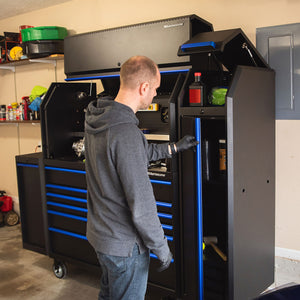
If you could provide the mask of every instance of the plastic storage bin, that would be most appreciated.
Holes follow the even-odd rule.
[[[36,27],[23,29],[21,30],[22,40],[24,42],[40,40],[63,40],[67,35],[67,30],[65,27],[51,26],[43,26],[39,27]]]

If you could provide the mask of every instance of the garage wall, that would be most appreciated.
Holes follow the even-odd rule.
[[[217,0],[213,1],[195,0],[178,1],[170,0],[159,1],[153,0],[148,2],[133,0],[125,1],[117,0],[113,1],[101,0],[72,0],[62,4],[0,21],[0,32],[7,31],[17,32],[19,25],[48,26],[54,25],[67,27],[71,33],[79,33],[121,26],[184,15],[195,14],[212,23],[215,30],[234,28],[241,28],[255,45],[256,28],[260,27],[300,22],[299,14],[300,8],[300,2],[296,0],[274,0],[270,6],[270,1],[258,0],[247,1],[241,0]],[[300,157],[298,149],[300,149],[300,121],[281,120],[276,122],[276,246],[281,249],[291,249],[297,256],[300,252],[300,219],[298,215],[300,208],[300,186],[299,182]],[[14,161],[14,155],[33,152],[40,141],[40,129],[38,124],[22,124],[18,125],[0,125],[0,141],[1,147],[0,164],[5,171],[0,174],[0,188],[5,190],[11,195],[17,197],[17,188]],[[32,65],[19,67],[16,73],[9,71],[0,70],[0,104],[7,104],[16,100],[20,101],[21,97],[29,94],[34,85],[42,85],[48,87],[55,77],[55,71],[59,82],[64,79],[63,62],[60,61],[57,67]]]

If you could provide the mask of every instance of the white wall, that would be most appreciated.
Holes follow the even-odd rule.
[[[72,33],[79,33],[173,17],[191,14],[195,14],[212,23],[215,30],[234,28],[241,28],[255,45],[256,28],[260,27],[300,22],[300,1],[294,0],[254,0],[250,1],[242,0],[217,0],[213,1],[195,0],[176,1],[172,0],[161,0],[143,1],[133,0],[125,1],[117,0],[113,1],[101,0],[73,0],[59,5],[0,21],[0,32],[7,31],[18,31],[18,25],[48,26],[53,25],[67,27]],[[300,147],[300,139],[298,133],[300,129],[300,121],[288,121],[282,120],[276,122],[276,247],[300,250],[300,219],[298,215],[300,208],[300,184],[298,184],[300,161],[299,151]],[[28,125],[19,125],[19,132],[15,125],[0,125],[0,138],[1,150],[0,163],[5,170],[7,174],[0,174],[1,189],[6,189],[9,194],[17,196],[17,188],[14,163],[14,154],[33,152],[40,139],[39,132],[39,125]],[[35,65],[31,67],[20,67],[15,76],[11,71],[0,71],[0,104],[6,104],[16,97],[20,102],[20,97],[30,92],[34,85],[41,84],[48,86],[53,79],[53,71],[50,66],[45,68]],[[57,70],[59,81],[64,79],[63,67],[61,64]],[[14,79],[17,83],[16,92],[14,86]]]

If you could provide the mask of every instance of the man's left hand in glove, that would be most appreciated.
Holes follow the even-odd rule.
[[[173,258],[172,254],[170,251],[169,253],[166,261],[161,261],[160,263],[160,267],[157,268],[157,271],[160,272],[164,271],[165,270],[169,267],[171,262]]]

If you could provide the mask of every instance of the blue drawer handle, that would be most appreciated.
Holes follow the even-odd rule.
[[[155,259],[159,259],[158,258],[155,254],[151,253],[150,252],[150,257]],[[174,259],[172,259],[171,262],[172,264],[174,261]]]
[[[58,185],[52,184],[46,184],[47,189],[48,188],[52,188],[64,190],[73,191],[83,193],[87,193],[87,190],[86,189],[82,189],[70,187]]]
[[[59,212],[51,210],[48,210],[48,214],[51,214],[60,216],[73,219],[82,221],[87,222],[87,218],[73,215]]]
[[[168,207],[168,208],[172,208],[172,204],[170,203],[163,202],[159,201],[156,201],[157,206]]]
[[[52,227],[47,228],[49,229],[49,231],[55,232],[70,236],[85,240],[87,240],[86,236],[82,235],[67,231],[59,229]]]
[[[50,201],[47,201],[47,205],[55,206],[58,207],[65,208],[78,211],[85,212],[87,213],[88,211],[87,209],[74,206],[58,203]]]
[[[172,219],[172,215],[163,213],[158,213],[160,212],[157,213],[159,217],[170,219]]]
[[[169,185],[173,184],[169,181],[164,181],[158,180],[150,179],[150,182],[153,183],[160,184]]]
[[[45,166],[45,169],[48,170],[53,170],[58,171],[69,172],[73,173],[86,174],[86,171],[72,169],[62,168],[53,167]]]
[[[46,193],[47,196],[56,197],[54,198],[59,198],[63,199],[70,200],[83,203],[87,203],[87,200],[83,198],[80,198],[69,196],[53,193],[47,192],[49,193]]]
[[[172,230],[173,230],[173,226],[164,224],[161,224],[163,229]]]

